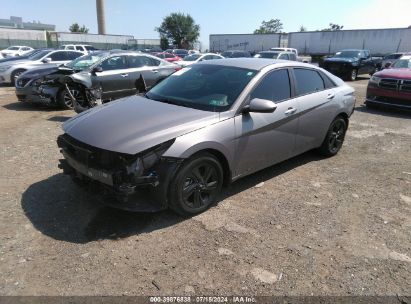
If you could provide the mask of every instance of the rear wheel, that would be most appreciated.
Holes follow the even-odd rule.
[[[207,153],[203,153],[192,158],[185,162],[178,172],[175,178],[170,185],[170,207],[176,212],[182,215],[192,215],[200,213],[206,210],[217,201],[218,195],[220,194],[223,182],[223,170],[221,165],[217,159],[212,155]]]
[[[328,157],[336,155],[341,148],[343,144],[347,128],[347,122],[341,117],[337,117],[331,124],[328,131],[326,136],[320,148],[319,147],[319,152],[323,155]]]

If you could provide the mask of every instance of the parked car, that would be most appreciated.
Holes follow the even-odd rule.
[[[42,48],[44,49],[33,49],[33,50],[26,53],[24,55],[12,57],[8,57],[0,59],[0,63],[6,62],[10,62],[19,60],[30,59],[38,53],[39,53],[45,50],[54,50],[52,49],[48,49]]]
[[[182,60],[181,58],[171,53],[163,52],[159,52],[161,53],[153,53],[153,55],[157,57],[167,61],[170,62],[174,62]]]
[[[274,59],[289,60],[293,61],[297,61],[297,57],[295,53],[291,52],[273,51],[262,51],[253,56],[255,57],[253,58],[259,58]]]
[[[90,45],[72,44],[66,44],[68,45],[63,45],[59,48],[65,50],[74,50],[82,52],[85,54],[87,54],[92,51],[96,51],[97,49],[94,47]]]
[[[73,96],[78,104],[77,111],[79,112],[106,101],[134,94],[140,90],[146,90],[176,71],[179,67],[150,55],[142,53],[119,51],[99,51],[82,56],[63,66],[44,69],[35,69],[21,75],[16,82],[16,93],[18,100],[44,103],[56,105],[62,108],[73,108]],[[140,76],[145,82],[140,84]],[[66,90],[66,82],[70,90]],[[144,89],[139,87],[144,85]]]
[[[176,62],[176,63],[182,67],[188,66],[193,64],[196,63],[207,60],[221,59],[225,58],[220,55],[209,53],[205,53],[207,54],[194,54],[186,56],[183,60]]]
[[[198,50],[189,50],[188,53],[189,55],[194,54],[198,54],[202,53]]]
[[[233,50],[229,50],[231,51],[226,51],[221,54],[224,58],[244,58],[251,57],[251,53],[249,51]]]
[[[384,69],[389,67],[394,61],[398,59],[404,55],[404,53],[393,53],[383,57],[383,58],[378,70]]]
[[[20,75],[29,70],[33,68],[41,66],[44,67],[52,66],[56,66],[67,63],[78,57],[82,56],[84,54],[78,51],[58,50],[52,51],[46,50],[34,55],[32,59],[19,60],[12,62],[8,62],[0,63],[0,83],[10,83],[14,85],[16,80]]]
[[[189,54],[187,50],[183,49],[173,49],[171,53],[183,59]]]
[[[332,57],[323,60],[322,67],[335,75],[340,76],[346,79],[354,82],[359,74],[368,74],[372,75],[377,69],[377,62],[373,60],[368,50],[354,49],[348,49],[339,51]]]
[[[33,48],[26,46],[11,46],[1,51],[3,57],[12,57],[21,56],[33,50]]]
[[[375,73],[371,78],[368,84],[365,103],[367,107],[380,106],[384,106],[403,109],[407,109],[411,110],[411,54],[403,56],[397,60],[388,68]]]
[[[223,185],[309,150],[317,148],[323,155],[333,156],[340,150],[355,103],[354,90],[338,78],[320,68],[298,62],[275,62],[264,59],[243,58],[206,61],[184,68],[170,76],[142,96],[133,96],[83,113],[63,123],[64,134],[58,137],[58,144],[64,157],[59,166],[79,184],[93,185],[90,189],[97,189],[100,196],[103,191],[109,198],[105,202],[117,208],[144,211],[152,211],[170,208],[181,214],[192,215],[203,211],[216,202]]]
[[[303,56],[299,55],[298,50],[294,48],[283,48],[278,47],[274,48],[270,48],[271,51],[290,52],[295,54],[297,58],[296,60],[302,62],[307,63],[311,63],[312,61],[312,60],[311,56]]]

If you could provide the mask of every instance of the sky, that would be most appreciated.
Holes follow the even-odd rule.
[[[106,29],[108,34],[117,34],[132,35],[136,38],[160,38],[155,30],[161,23],[164,17],[174,12],[190,14],[201,29],[199,40],[202,44],[203,50],[208,48],[209,34],[251,33],[260,26],[263,20],[280,19],[283,24],[283,31],[288,32],[298,31],[302,24],[308,31],[326,28],[330,22],[342,25],[347,29],[387,28],[404,27],[411,26],[411,0],[391,0],[387,6],[387,0],[321,0],[301,1],[271,0],[208,0],[204,1],[186,0],[173,1],[169,0],[106,0]],[[76,21],[90,29],[90,33],[97,33],[97,22],[95,4],[95,0],[0,0],[0,18],[8,18],[12,16],[20,16],[25,21],[39,20],[44,23],[55,24],[57,31],[68,31],[69,26]]]

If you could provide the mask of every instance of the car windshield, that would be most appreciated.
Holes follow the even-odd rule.
[[[37,52],[28,57],[28,59],[33,60],[38,60],[42,58],[47,55],[47,54],[51,52],[51,50],[40,50],[42,51],[37,51]]]
[[[82,56],[64,65],[74,70],[85,70],[89,68],[99,61],[104,57],[104,54],[91,54],[83,56]]]
[[[341,58],[359,58],[360,56],[360,52],[356,51],[339,51],[341,52],[337,52],[334,57]]]
[[[19,50],[19,47],[8,47],[7,50],[14,50],[12,51],[16,50]]]
[[[277,58],[279,54],[279,52],[273,52],[265,53],[261,52],[263,53],[259,53],[254,56],[256,58],[268,58],[272,59],[273,58]]]
[[[184,59],[184,61],[195,61],[201,57],[201,55],[197,54],[191,54],[193,55],[186,56]]]
[[[162,102],[208,111],[219,112],[228,110],[248,83],[259,72],[254,70],[219,65],[201,64],[182,69],[171,75],[150,90],[146,95],[147,98]]]
[[[396,61],[392,64],[392,68],[411,68],[411,58],[409,59],[400,59]]]

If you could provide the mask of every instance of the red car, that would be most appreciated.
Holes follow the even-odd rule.
[[[373,74],[370,80],[367,88],[366,101],[365,103],[367,107],[379,105],[411,110],[411,54],[407,54],[396,61],[388,68]]]
[[[169,62],[181,61],[181,58],[173,54],[165,52],[160,52],[162,53],[156,53],[153,55],[159,58],[163,59]]]

